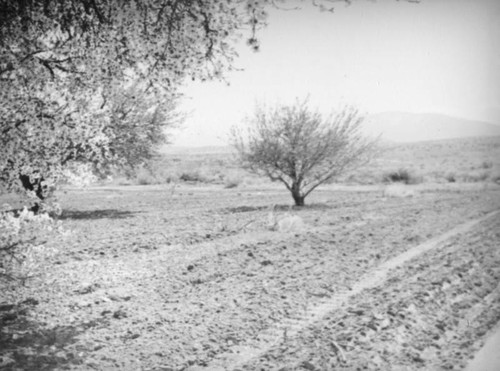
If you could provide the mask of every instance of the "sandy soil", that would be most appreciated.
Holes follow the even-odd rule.
[[[410,197],[387,197],[380,188],[318,190],[307,199],[311,205],[299,210],[288,207],[291,198],[282,189],[223,189],[216,187],[125,187],[110,189],[69,190],[60,196],[65,212],[62,217],[68,236],[59,244],[60,252],[45,280],[34,282],[20,291],[0,294],[0,370],[76,369],[81,370],[328,370],[332,369],[361,370],[462,369],[484,341],[485,334],[500,318],[500,249],[500,217],[492,213],[500,208],[500,187],[419,189]],[[278,231],[267,228],[270,206],[276,205],[278,219],[286,214],[299,216],[305,224],[300,230]],[[400,256],[432,241],[433,247],[405,260]],[[383,277],[371,275],[389,265]],[[372,282],[359,289],[360,282]]]

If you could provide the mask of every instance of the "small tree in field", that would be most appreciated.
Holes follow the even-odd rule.
[[[347,106],[337,113],[325,118],[319,112],[308,109],[306,100],[290,106],[278,106],[270,110],[257,108],[246,133],[234,127],[231,133],[231,140],[238,153],[243,167],[253,172],[268,176],[271,180],[282,182],[290,192],[297,206],[303,206],[305,198],[320,185],[333,179],[343,172],[366,162],[373,154],[375,141],[364,138],[359,131],[363,118],[355,107]]]

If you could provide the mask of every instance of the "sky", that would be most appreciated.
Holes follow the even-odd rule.
[[[226,74],[226,82],[217,81],[188,83],[183,90],[185,96],[180,108],[188,114],[182,129],[173,135],[173,144],[180,146],[226,145],[228,131],[232,125],[239,124],[252,115],[256,105],[288,104],[308,96],[311,106],[325,113],[329,113],[345,104],[354,104],[367,114],[391,111],[414,112],[434,112],[462,118],[500,123],[500,0],[423,0],[418,4],[392,0],[356,0],[350,5],[335,3],[335,13],[323,12],[305,3],[300,10],[270,10],[268,26],[259,32],[261,47],[258,53],[253,52],[243,43],[237,47],[239,55],[235,64],[239,70]]]

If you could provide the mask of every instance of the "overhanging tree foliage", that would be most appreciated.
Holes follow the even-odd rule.
[[[155,156],[159,147],[168,141],[168,136],[166,130],[180,124],[183,119],[183,115],[177,111],[177,98],[171,97],[167,102],[161,102],[156,96],[141,95],[142,89],[135,85],[121,91],[120,95],[111,103],[110,116],[104,131],[109,140],[108,147],[112,160],[108,163],[118,165],[128,171],[132,170]]]
[[[177,122],[174,111],[178,87],[186,77],[201,79],[217,77],[230,68],[235,54],[232,46],[240,29],[248,26],[252,35],[265,18],[264,3],[251,1],[231,2],[182,0],[176,1],[137,0],[0,0],[0,183],[9,190],[31,190],[37,198],[58,181],[64,168],[74,162],[91,163],[100,171],[112,163],[136,164],[151,155],[151,147],[165,139],[164,129]],[[251,44],[256,45],[256,39],[251,35]]]
[[[269,110],[258,107],[246,132],[234,126],[231,137],[232,143],[239,155],[243,166],[251,171],[268,176],[271,180],[282,182],[290,192],[297,206],[303,206],[307,196],[320,185],[333,179],[345,171],[368,161],[373,154],[376,142],[362,136],[360,128],[363,118],[355,107],[347,106],[337,113],[325,118],[319,112],[309,109],[305,100],[289,106],[281,105]]]

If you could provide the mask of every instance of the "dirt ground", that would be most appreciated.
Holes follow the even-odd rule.
[[[67,190],[59,196],[64,210],[61,218],[67,234],[56,243],[59,251],[47,276],[19,290],[0,293],[0,370],[284,370],[440,370],[463,369],[500,318],[500,213],[500,186],[479,184],[467,187],[454,184],[439,186],[416,186],[405,197],[384,193],[383,187],[327,187],[314,192],[303,209],[290,208],[291,197],[280,187],[225,189],[221,186],[139,186]],[[298,216],[302,222],[285,230],[269,229],[268,218],[274,204],[277,219]]]

